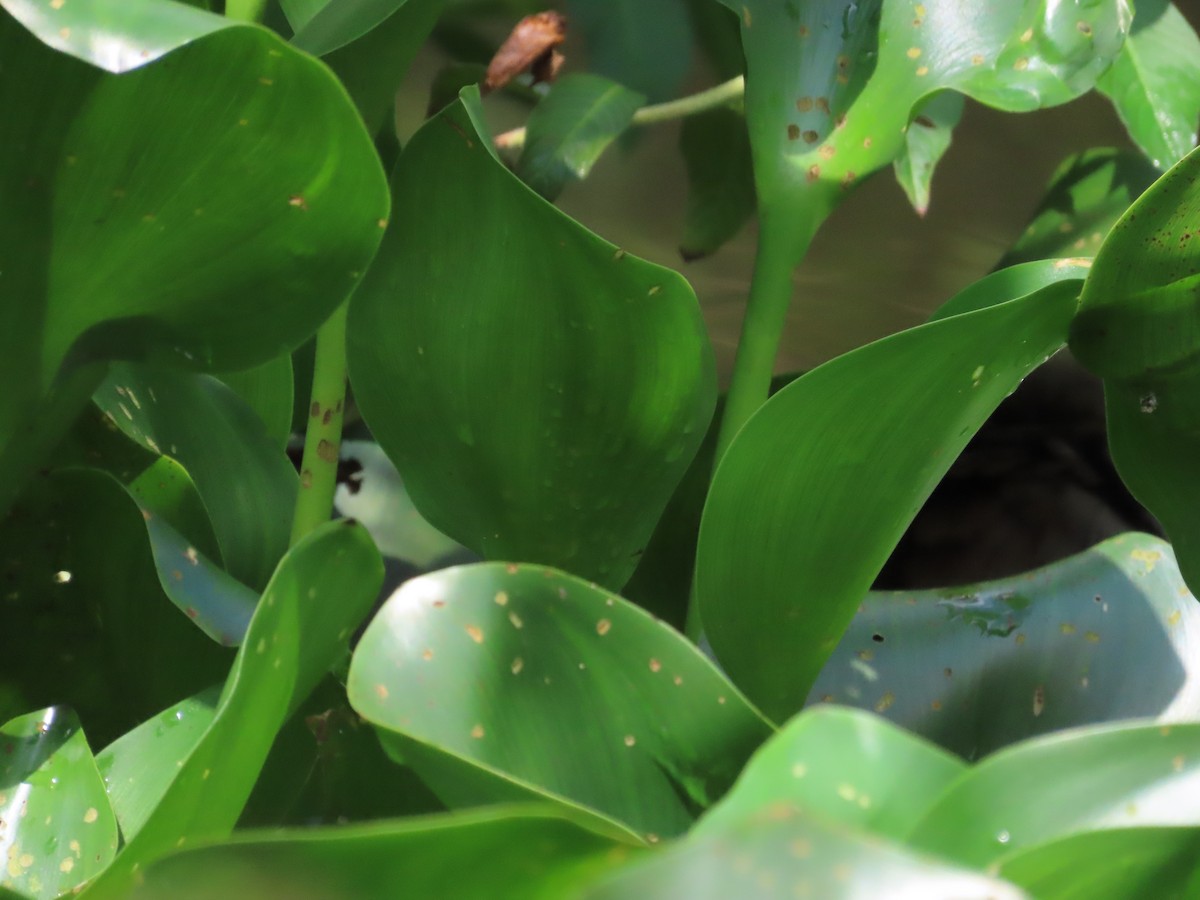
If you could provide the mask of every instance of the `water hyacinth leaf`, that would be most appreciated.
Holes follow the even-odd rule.
[[[221,373],[220,380],[243,400],[258,416],[265,428],[268,436],[278,447],[285,448],[290,436],[294,402],[294,374],[290,354],[284,354],[259,366],[236,373]]]
[[[688,176],[688,198],[680,253],[685,262],[711,255],[742,228],[755,210],[755,196],[749,137],[744,116],[733,109],[717,108],[685,119],[680,133],[680,147]]]
[[[642,835],[670,836],[686,831],[697,811],[714,801],[732,783],[743,762],[771,729],[691,642],[631,604],[579,579],[540,566],[487,563],[448,569],[407,582],[384,604],[356,648],[346,688],[355,711],[382,729],[438,751],[457,786],[472,778],[476,795],[457,797],[457,806],[525,793],[588,809]],[[435,791],[449,780],[407,754]]]
[[[771,398],[738,434],[716,470],[702,520],[697,553],[695,589],[707,635],[722,666],[761,709],[778,720],[798,710],[870,586],[911,520],[966,444],[1005,396],[1063,343],[1075,305],[1078,283],[1068,278],[1015,300],[926,324],[862,347],[804,374]]]
[[[222,692],[212,721],[198,741],[177,762],[176,772],[135,838],[127,843],[116,860],[84,893],[89,899],[127,896],[135,873],[157,857],[188,842],[226,837],[238,819],[280,726],[345,651],[349,637],[376,597],[383,572],[378,553],[361,526],[333,522],[316,530],[289,550],[267,587]]]
[[[5,627],[0,632],[0,657],[5,660],[3,684],[23,699],[24,709],[64,701],[77,710],[94,741],[105,743],[171,703],[224,677],[231,654],[206,637],[163,596],[148,542],[145,519],[124,488],[103,472],[72,469],[33,479],[0,527],[0,563],[6,584]],[[172,569],[191,569],[181,551]]]
[[[1200,672],[1196,664],[1200,635],[1200,607],[1184,584],[1169,544],[1149,535],[1128,534],[1113,538],[1084,553],[1033,572],[979,585],[934,591],[874,593],[868,596],[810,693],[808,703],[831,702],[875,710],[893,722],[968,759],[976,759],[1019,740],[1076,726],[1139,718],[1179,721],[1200,717]]]
[[[127,843],[136,836],[179,771],[178,761],[192,751],[213,721],[220,692],[219,687],[213,687],[180,701],[137,726],[104,748],[96,757],[96,764],[104,780],[110,802],[119,824],[123,841]]]
[[[399,209],[421,212],[399,214],[388,230],[381,253],[351,305],[348,328],[349,367],[357,401],[373,433],[400,471],[418,509],[433,526],[486,558],[543,562],[615,588],[627,580],[668,499],[702,440],[715,403],[714,361],[695,296],[679,274],[635,258],[588,232],[528,189],[491,155],[474,88],[428,122],[407,145],[392,182]]]
[[[874,715],[840,707],[825,706],[799,713],[754,754],[728,796],[703,818],[692,831],[695,836],[717,834],[728,825],[785,804],[806,816],[899,840],[932,804],[940,792],[967,768],[962,761]]]
[[[1200,260],[1200,187],[1195,176],[1200,169],[1200,154],[1193,151],[1144,193],[1114,227],[1099,251],[1084,287],[1070,337],[1071,351],[1089,369],[1104,378],[1110,441],[1115,465],[1133,494],[1161,521],[1176,549],[1184,576],[1191,585],[1200,584],[1200,524],[1194,515],[1195,481],[1190,475],[1192,455],[1200,443],[1200,410],[1196,409],[1195,390],[1200,381],[1200,309],[1195,288]]]
[[[329,0],[279,0],[279,4],[288,23],[294,32],[300,32],[320,10],[329,4]]]
[[[458,900],[552,900],[575,895],[580,886],[625,863],[637,850],[590,829],[586,818],[553,808],[527,806],[318,829],[240,834],[225,843],[174,854],[149,868],[144,882],[130,895],[137,900],[202,900],[217,892],[226,897],[288,896],[309,897],[317,885],[321,900],[387,900],[399,896],[452,896]],[[465,865],[468,860],[486,861],[486,865]]]
[[[895,160],[904,151],[907,129],[919,103],[939,90],[953,90],[1000,109],[1020,112],[1063,103],[1089,90],[1120,49],[1132,18],[1126,0],[1100,0],[1081,10],[1073,5],[1045,4],[1036,0],[988,5],[985,9],[939,0],[918,4],[893,0],[792,4],[763,0],[723,0],[742,18],[742,38],[747,60],[746,102],[760,204],[789,225],[775,226],[799,233],[821,221],[837,203],[843,191],[863,176]]]
[[[1086,258],[1041,259],[1015,265],[992,272],[962,290],[935,310],[929,321],[936,321],[996,306],[1015,298],[1025,297],[1056,284],[1069,283],[1070,290],[1077,294],[1091,264],[1091,260]]]
[[[295,469],[279,444],[268,435],[261,419],[229,388],[211,376],[151,368],[129,364],[114,364],[93,399],[123,432],[153,452],[173,458],[184,467],[195,484],[213,525],[225,569],[234,577],[255,588],[263,586],[287,547],[298,485]],[[290,396],[290,364],[287,390]]]
[[[1124,723],[1074,730],[1028,741],[1003,750],[976,765],[947,789],[909,835],[909,845],[967,865],[980,867],[1003,863],[1017,853],[1052,840],[1088,832],[1116,828],[1200,825],[1200,726],[1194,723],[1170,725]]]
[[[1029,900],[1028,896],[1016,887],[933,857],[916,854],[895,843],[884,841],[840,825],[805,816],[788,803],[782,801],[747,816],[722,819],[720,826],[692,835],[659,853],[649,854],[583,893],[585,900],[620,900],[631,897],[687,897],[696,900],[723,900],[734,897],[790,896],[842,900],[876,897],[954,898],[958,900]]]
[[[565,186],[573,180],[585,178],[602,153],[628,126],[634,113],[645,103],[645,97],[614,82],[596,75],[580,73],[566,76],[552,86],[549,94],[534,109],[527,122],[525,147],[516,167],[517,174],[531,187],[549,200],[554,200]]]
[[[1101,896],[1115,900],[1140,900],[1147,897],[1184,899],[1195,895],[1199,882],[1195,863],[1200,850],[1200,829],[1183,827],[1138,827],[1078,833],[1059,840],[1054,840],[1015,854],[1000,865],[998,874],[1044,900],[1087,900]]]
[[[52,707],[8,721],[0,729],[0,821],[6,823],[0,841],[6,866],[0,872],[0,886],[37,898],[52,898],[65,894],[105,868],[116,853],[118,838],[117,824],[105,793],[104,786],[77,716],[65,707]]]
[[[676,95],[689,69],[692,37],[691,22],[684,0],[660,0],[652,5],[635,0],[567,0],[567,13],[572,33],[581,35],[587,51],[589,71],[617,82],[655,102],[666,100]]]
[[[1138,0],[1132,28],[1124,47],[1111,66],[1097,81],[1097,89],[1110,98],[1135,143],[1158,169],[1165,171],[1195,147],[1197,123],[1200,110],[1200,39],[1175,4],[1166,0]]]
[[[915,117],[906,132],[904,148],[894,163],[896,178],[918,215],[924,215],[929,207],[933,175],[937,163],[950,146],[953,130],[960,120],[964,103],[963,95],[950,91],[930,95],[918,108]]]
[[[1022,236],[996,267],[1003,268],[1030,261],[1073,256],[1094,256],[1108,232],[1129,207],[1161,174],[1142,156],[1132,152],[1099,147],[1066,158],[1051,177],[1046,194]]]
[[[8,14],[0,16],[2,56],[28,77],[6,80],[0,92],[0,111],[8,124],[0,164],[5,202],[0,235],[10,254],[4,282],[18,301],[0,303],[0,353],[10,387],[0,398],[0,508],[7,507],[22,472],[70,425],[103,372],[93,364],[106,359],[153,360],[174,368],[232,370],[260,364],[304,340],[348,293],[376,249],[389,204],[378,159],[357,115],[329,70],[261,28],[240,26],[183,6],[80,0],[53,9],[20,0],[7,0],[5,9],[26,11],[46,41],[57,40],[61,27],[90,51],[153,56],[177,47],[164,57],[117,77],[43,46]],[[163,7],[217,26],[218,31],[163,32],[147,25]],[[70,388],[62,415],[49,416],[42,401],[57,382]]]

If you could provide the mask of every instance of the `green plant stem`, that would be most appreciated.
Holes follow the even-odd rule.
[[[228,18],[246,22],[261,23],[267,7],[267,0],[227,0],[225,10]]]
[[[816,228],[817,222],[809,222],[806,233],[798,234],[791,228],[775,227],[766,211],[760,216],[760,232],[750,291],[714,458],[715,470],[736,433],[767,399],[776,359],[791,299],[793,271],[806,252]]]
[[[738,76],[712,88],[675,100],[643,107],[635,112],[631,121],[631,125],[648,125],[694,115],[716,107],[726,106],[742,97],[744,90],[744,76]],[[520,127],[498,135],[495,140],[496,147],[504,150],[515,151],[523,147],[526,136],[526,128]]]
[[[291,539],[293,546],[306,535],[330,519],[334,496],[344,413],[347,370],[346,353],[346,320],[348,304],[342,304],[318,331],[316,341],[312,392],[300,473],[300,486],[296,502]]]

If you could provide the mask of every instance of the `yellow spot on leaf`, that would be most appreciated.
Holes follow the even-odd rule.
[[[465,630],[472,640],[478,644],[482,644],[484,637],[482,630],[476,626],[472,625],[468,625]]]
[[[906,54],[908,58],[914,60],[918,58],[922,55],[922,50],[918,47],[909,47]]]
[[[522,671],[524,664],[522,657],[515,657],[512,662],[510,667],[512,674],[516,675]]]
[[[600,619],[596,625],[596,631],[598,635],[603,636],[607,634],[611,628],[611,622],[607,619]]]
[[[375,692],[380,700],[387,700],[389,695],[387,687],[384,684],[380,683],[375,685]]]
[[[485,732],[484,727],[480,724],[476,724],[472,729],[470,734],[473,739],[483,739]]]

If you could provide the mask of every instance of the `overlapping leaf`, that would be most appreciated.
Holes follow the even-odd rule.
[[[670,495],[703,438],[715,401],[714,363],[694,294],[680,275],[627,255],[579,226],[522,185],[490,152],[472,93],[422,127],[405,150],[392,183],[399,214],[387,234],[383,251],[351,306],[348,332],[350,373],[359,406],[381,446],[395,462],[419,510],[435,527],[485,557],[548,563],[615,588],[626,581]]]
[[[543,567],[492,563],[448,569],[407,582],[382,608],[357,646],[347,682],[351,703],[363,717],[407,740],[395,745],[451,807],[535,795],[583,806],[638,833],[664,837],[685,831],[697,811],[710,804],[731,784],[742,763],[769,732],[768,726],[692,644],[636,607],[585,582]]]

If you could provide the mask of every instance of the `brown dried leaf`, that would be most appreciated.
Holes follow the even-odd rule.
[[[484,91],[488,92],[502,87],[518,75],[527,70],[532,70],[535,81],[552,81],[561,66],[564,57],[555,50],[565,39],[567,23],[565,16],[553,11],[547,11],[525,17],[516,25],[489,64],[484,83]]]

